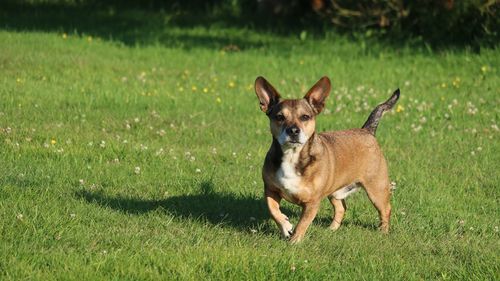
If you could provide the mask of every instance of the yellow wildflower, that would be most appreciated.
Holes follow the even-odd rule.
[[[230,88],[234,88],[235,87],[235,83],[232,81],[230,81],[228,85]]]
[[[396,109],[396,113],[397,111],[398,113],[404,111],[404,107],[400,105],[398,105]]]
[[[63,39],[67,39],[67,37],[68,37],[66,33],[63,33],[62,36]]]
[[[53,139],[50,141],[52,145],[55,145],[57,143],[55,139]]]
[[[216,100],[217,103],[221,103],[222,101],[220,97],[217,97]]]
[[[208,91],[208,88],[204,87],[206,88],[203,88],[203,92],[206,93],[208,93],[209,89]]]

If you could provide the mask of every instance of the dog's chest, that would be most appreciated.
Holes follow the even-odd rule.
[[[297,171],[296,166],[298,164],[299,158],[300,150],[289,149],[284,152],[281,164],[279,168],[276,173],[276,178],[279,188],[283,191],[288,195],[292,195],[296,194],[300,191],[301,187],[302,179],[302,175]]]

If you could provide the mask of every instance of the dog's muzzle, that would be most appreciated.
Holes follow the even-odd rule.
[[[304,134],[300,129],[300,128],[294,125],[289,127],[288,127],[283,130],[278,139],[278,140],[281,145],[301,145],[305,143],[306,139],[305,135]]]

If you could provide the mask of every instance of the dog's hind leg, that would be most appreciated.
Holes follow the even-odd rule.
[[[331,195],[328,197],[331,203],[334,208],[334,213],[333,220],[329,228],[333,230],[334,231],[338,229],[341,225],[346,209],[347,209],[346,204],[344,199],[335,199],[333,195]]]
[[[378,210],[380,221],[379,229],[384,233],[389,233],[389,224],[391,212],[390,195],[391,197],[390,188],[390,184],[389,180],[387,176],[382,176],[374,180],[366,182],[362,182],[363,186],[364,186],[369,198],[377,210]]]

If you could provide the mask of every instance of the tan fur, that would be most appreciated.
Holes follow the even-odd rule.
[[[281,100],[275,89],[264,79],[259,77],[256,82],[256,92],[261,102],[261,107],[269,116],[273,142],[266,156],[262,172],[265,188],[266,201],[271,215],[286,238],[291,234],[291,225],[287,218],[279,209],[281,198],[302,206],[302,214],[290,240],[293,243],[299,242],[304,236],[307,229],[318,212],[321,200],[328,197],[335,210],[331,227],[334,231],[340,227],[346,208],[345,200],[335,198],[335,192],[339,191],[337,195],[358,185],[364,188],[379,213],[380,219],[380,230],[388,233],[391,208],[390,203],[390,183],[386,161],[374,136],[366,129],[355,129],[315,134],[315,117],[322,110],[330,89],[330,81],[326,78],[321,79],[302,100]],[[306,143],[278,143],[281,135],[292,127],[296,128],[308,138]]]

